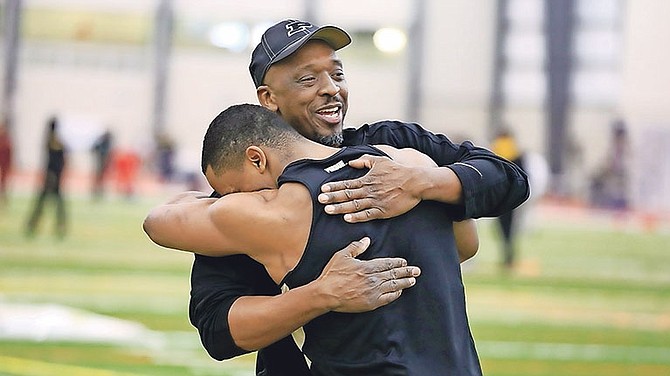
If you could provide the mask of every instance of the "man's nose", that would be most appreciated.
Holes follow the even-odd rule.
[[[338,94],[340,90],[340,86],[334,81],[330,75],[324,75],[325,77],[321,80],[322,84],[321,85],[319,94],[321,95],[325,95],[334,96]]]

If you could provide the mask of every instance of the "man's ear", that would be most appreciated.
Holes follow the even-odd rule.
[[[249,146],[245,151],[245,155],[247,160],[251,162],[257,170],[261,173],[265,172],[267,165],[267,157],[264,151],[260,147],[256,146]]]
[[[278,108],[273,94],[270,88],[266,85],[263,85],[257,88],[257,97],[260,105],[274,112],[277,112]]]

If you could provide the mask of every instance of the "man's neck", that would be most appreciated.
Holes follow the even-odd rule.
[[[303,159],[324,159],[336,153],[341,148],[337,148],[323,145],[310,140],[304,139],[293,142],[289,145],[286,145],[280,150],[275,149],[267,155],[270,160],[270,166],[274,166],[273,171],[276,179],[283,172],[287,165],[295,161]]]
[[[329,157],[341,149],[324,145],[307,139],[298,141],[292,146],[289,160],[287,164],[300,159],[323,159]]]

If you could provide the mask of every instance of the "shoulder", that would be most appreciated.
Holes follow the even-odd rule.
[[[296,227],[302,225],[296,213],[306,211],[311,215],[311,206],[295,204],[298,194],[289,190],[292,186],[288,184],[286,188],[275,189],[252,192],[243,192],[229,194],[219,199],[211,206],[207,215],[214,226],[234,252],[229,253],[243,253],[255,258],[278,251],[277,247],[291,240]],[[264,233],[269,236],[257,236]]]
[[[404,147],[414,143],[418,139],[428,136],[433,136],[433,134],[425,129],[420,125],[416,123],[405,122],[397,120],[384,120],[373,123],[364,124],[357,128],[348,128],[344,130],[344,141],[345,145],[352,145],[368,143],[369,144],[389,144]]]
[[[236,225],[261,222],[270,225],[274,222],[279,222],[284,221],[287,216],[287,212],[294,212],[298,208],[303,208],[297,204],[302,203],[310,200],[310,196],[307,190],[302,184],[290,182],[282,185],[277,189],[269,189],[253,192],[242,192],[229,194],[217,200],[212,206],[210,210],[210,215],[214,216],[219,224],[225,224],[226,221],[235,222]],[[232,217],[230,213],[236,213]],[[227,225],[233,225],[233,223],[227,223]]]
[[[365,123],[356,128],[348,128],[344,129],[345,136],[350,135],[365,134],[369,135],[377,133],[394,132],[392,131],[401,130],[416,131],[418,130],[425,131],[422,126],[416,123],[400,121],[401,120],[380,120],[380,121],[369,123]]]
[[[258,215],[262,213],[255,210],[262,210],[276,202],[278,192],[277,188],[253,192],[241,192],[228,194],[214,201],[210,208],[210,214],[216,218],[226,219],[232,217],[224,214],[236,213],[236,215]]]
[[[399,149],[388,145],[376,145],[377,148],[387,154],[392,159],[400,163],[408,166],[419,167],[423,166],[426,167],[435,167],[437,166],[432,159],[423,153],[411,148],[403,148]]]

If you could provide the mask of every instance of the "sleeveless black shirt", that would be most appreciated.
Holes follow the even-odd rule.
[[[312,372],[315,376],[326,375],[382,375],[386,376],[401,375],[481,375],[481,369],[466,315],[465,297],[459,261],[453,234],[452,221],[444,204],[432,201],[423,201],[406,214],[394,218],[354,224],[345,223],[341,215],[334,216],[324,213],[324,206],[317,201],[321,185],[327,182],[356,178],[368,172],[348,167],[347,162],[364,154],[386,155],[377,149],[369,146],[353,146],[342,149],[332,156],[322,160],[299,160],[288,165],[279,179],[279,185],[296,181],[307,187],[312,197],[313,215],[308,243],[300,261],[282,282],[290,288],[301,286],[317,278],[335,251],[343,248],[352,241],[367,236],[371,238],[371,246],[359,258],[366,259],[381,257],[402,257],[407,259],[409,264],[418,266],[423,270],[415,286],[405,290],[400,298],[394,302],[370,312],[352,314],[331,312],[314,319],[305,326],[305,343],[302,350],[312,362]]]

